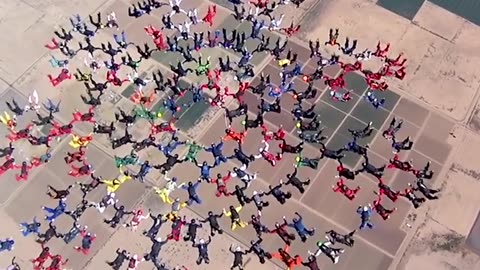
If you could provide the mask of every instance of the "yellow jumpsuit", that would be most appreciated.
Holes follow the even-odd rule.
[[[156,194],[161,198],[164,203],[173,204],[173,202],[171,198],[170,197],[170,193],[174,191],[175,189],[179,188],[185,184],[183,183],[179,185],[178,186],[177,182],[171,180],[167,180],[167,182],[164,188],[154,187],[153,188]]]
[[[132,179],[132,177],[124,172],[122,169],[119,169],[121,175],[116,178],[112,180],[101,180],[101,182],[107,186],[107,192],[115,193],[123,183],[131,179]]]
[[[119,170],[121,174],[117,179],[122,183],[126,182],[127,181],[132,179],[132,176],[131,176],[124,171],[123,170],[121,167]]]
[[[73,134],[72,140],[69,143],[69,145],[73,148],[77,149],[78,148],[87,146],[89,143],[89,141],[86,141],[82,142],[80,136],[76,135]]]
[[[223,213],[228,217],[230,217],[231,221],[231,229],[232,231],[236,229],[237,227],[238,226],[242,228],[245,228],[248,224],[248,223],[241,220],[239,214],[243,207],[241,206],[239,206],[234,209],[230,211],[227,212],[224,208],[223,211]]]
[[[278,65],[281,67],[287,66],[292,62],[288,59],[282,59],[278,61]]]
[[[101,182],[107,186],[107,192],[111,193],[115,193],[119,188],[122,183],[121,183],[119,179],[114,179],[112,180],[101,180]]]
[[[8,127],[9,129],[13,129],[15,126],[15,116],[13,117],[11,117],[9,113],[5,111],[4,110],[4,115],[0,115],[0,121]]]

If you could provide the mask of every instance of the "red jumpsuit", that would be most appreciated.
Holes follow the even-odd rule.
[[[221,195],[228,196],[229,196],[229,193],[227,189],[227,184],[228,182],[231,178],[231,174],[229,171],[228,175],[221,177],[217,177],[216,179],[212,179],[211,182],[212,183],[216,184],[217,186],[215,195],[217,196],[215,197],[221,197]]]
[[[275,229],[267,231],[269,232],[268,233],[275,233],[287,244],[285,245],[290,245],[292,241],[296,240],[295,239],[295,235],[290,233],[287,231],[287,227],[288,225],[286,221],[284,221],[284,223],[280,225],[278,223],[276,224]]]
[[[327,76],[324,76],[325,82],[330,88],[335,89],[340,88],[344,88],[346,84],[344,78],[344,74],[342,73],[336,78],[331,78]]]
[[[394,202],[398,199],[399,193],[398,191],[394,191],[388,186],[384,184],[382,179],[379,179],[378,188],[379,186],[379,195],[385,195],[393,202]]]
[[[218,83],[221,78],[220,73],[221,75],[221,71],[216,69],[212,75],[212,72],[210,71],[207,72],[208,83],[201,85],[201,88],[202,90],[207,89],[211,90],[215,89],[218,93],[220,91],[220,87],[219,87]]]
[[[155,45],[158,50],[166,50],[168,48],[165,42],[163,34],[160,34],[160,35],[154,38],[153,41]]]
[[[377,200],[374,201],[373,204],[375,211],[385,220],[389,219],[391,213],[393,213],[397,208],[390,209],[386,209],[382,204],[381,206],[381,195],[379,195]]]
[[[73,125],[74,120],[68,124],[62,126],[61,127],[59,123],[55,122],[53,122],[53,126],[50,132],[49,136],[54,137],[70,134],[72,133]]]
[[[20,169],[20,174],[16,174],[16,176],[15,176],[17,181],[26,181],[28,178],[30,169],[34,168],[33,167],[32,165],[28,165],[28,163],[26,162],[22,162],[22,165],[17,166],[15,167]]]
[[[165,43],[164,36],[162,32],[151,25],[148,25],[148,26],[144,28],[148,35],[152,37],[154,43],[159,50],[165,50],[167,47]]]
[[[231,129],[232,128],[227,128],[225,137],[222,139],[226,141],[231,139],[241,144],[243,144],[245,138],[247,134],[247,131],[241,132],[236,132]]]
[[[217,10],[217,6],[215,5],[210,5],[209,4],[207,13],[202,20],[203,22],[207,23],[211,27],[213,26],[214,20]]]
[[[407,60],[405,57],[402,61],[400,61],[401,57],[402,59],[403,53],[401,53],[396,57],[398,58],[394,59],[386,58],[385,61],[388,66],[403,67]]]
[[[61,270],[61,269],[68,261],[68,259],[62,262],[62,258],[63,259],[61,255],[56,255],[52,257],[52,261],[50,265],[44,270]]]
[[[168,237],[169,240],[173,240],[172,239],[179,242],[180,238],[181,231],[182,227],[187,223],[179,218],[171,224],[171,233]]]
[[[50,258],[52,258],[52,254],[49,251],[49,247],[44,247],[43,243],[42,245],[41,243],[42,250],[38,257],[30,261],[34,264],[34,270],[39,270],[43,269],[43,264]]]
[[[254,6],[259,9],[263,9],[266,8],[269,2],[269,0],[263,0],[265,1],[259,0],[255,1],[250,1],[250,3]]]
[[[29,137],[30,136],[30,132],[32,129],[34,125],[32,124],[30,124],[25,128],[16,132],[12,129],[10,130],[11,134],[7,135],[7,138],[12,142],[22,139],[25,139]]]
[[[367,78],[366,81],[368,85],[369,88],[373,90],[378,90],[383,91],[387,89],[388,88],[388,84],[385,82],[380,82]]]
[[[47,48],[51,50],[58,49],[59,47],[59,42],[54,38],[52,38],[51,41],[52,44],[49,44],[43,45]]]
[[[74,177],[78,177],[83,176],[90,175],[92,170],[92,166],[83,161],[83,166],[79,167],[78,167],[71,165],[71,171],[68,172],[69,175]]]
[[[109,70],[107,73],[106,77],[107,81],[116,86],[120,86],[125,82],[129,81],[130,80],[126,79],[123,80],[119,78],[118,77],[115,71]]]
[[[71,153],[69,152],[66,153],[67,155],[64,159],[67,164],[69,164],[75,161],[82,162],[84,161],[85,150],[84,152],[83,147],[84,146],[80,147],[79,151]]]
[[[93,106],[91,107],[90,107],[87,113],[83,114],[81,112],[77,111],[76,110],[73,114],[73,121],[71,122],[76,122],[78,121],[95,123],[94,116],[94,111],[95,107]]]
[[[5,161],[0,167],[0,175],[1,175],[7,171],[11,169],[15,168],[15,162],[14,158],[8,157],[7,157]]]
[[[134,214],[130,223],[125,226],[132,228],[132,231],[136,231],[136,230],[140,224],[141,221],[149,217],[147,216],[149,215],[144,216],[143,214],[144,214],[142,209],[138,209]]]
[[[403,80],[406,75],[406,73],[405,68],[407,67],[401,67],[401,68],[397,70],[394,72],[394,76],[398,79]]]
[[[55,78],[51,77],[53,76],[49,74],[48,77],[52,85],[53,86],[55,87],[65,80],[73,78],[72,77],[72,76],[69,72],[69,70],[64,68],[65,69],[62,69],[59,75]]]
[[[277,253],[272,254],[272,258],[276,258],[281,260],[286,265],[288,270],[292,270],[295,266],[300,266],[303,260],[298,254],[294,257],[293,257],[288,253],[289,249],[289,245],[285,245],[284,249],[279,249],[279,252]]]
[[[271,164],[271,166],[275,166],[277,161],[281,160],[282,157],[280,155],[276,155],[268,151],[264,150],[263,149],[260,153],[260,154],[267,162]]]
[[[401,67],[398,69],[394,71],[391,70],[391,67],[393,66],[387,65],[383,67],[381,72],[383,76],[394,76],[398,79],[403,80],[406,75],[405,67]]]
[[[383,49],[381,49],[381,45],[380,41],[377,43],[376,50],[373,54],[375,56],[381,58],[385,58],[387,53],[388,53],[390,47],[390,43],[387,43],[386,47]]]
[[[357,61],[353,64],[348,63],[346,64],[341,63],[341,67],[345,73],[355,71],[362,70],[362,63],[359,61]]]
[[[141,92],[140,91],[136,91],[130,98],[134,103],[143,105],[148,106],[155,100],[155,92],[152,92],[150,95],[146,96]]]
[[[399,169],[403,171],[409,172],[412,168],[412,166],[410,162],[406,161],[401,161],[400,162],[399,157],[397,154],[390,160],[390,164],[386,167],[389,168],[395,168]]]
[[[379,72],[375,73],[371,72],[364,72],[365,78],[366,76],[367,81],[370,80],[376,80],[376,81],[381,79],[385,74],[384,72]]]
[[[299,31],[301,26],[300,25],[294,26],[293,21],[290,26],[287,28],[283,28],[279,30],[283,31],[288,37],[294,36],[293,35]]]
[[[344,196],[350,200],[351,200],[355,199],[356,195],[356,194],[360,189],[359,185],[356,189],[351,189],[347,186],[345,184],[343,179],[341,178],[340,177],[335,186],[332,187],[334,192],[339,192],[344,195]]]
[[[151,128],[151,135],[155,135],[162,132],[175,132],[174,126],[173,124],[175,119],[173,117],[169,122],[165,122],[155,125],[154,124]]]
[[[162,34],[162,32],[154,27],[155,26],[149,25],[145,27],[144,28],[144,29],[149,36],[156,37]]]

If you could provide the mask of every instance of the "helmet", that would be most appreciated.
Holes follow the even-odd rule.
[[[204,242],[206,241],[202,238],[203,239],[200,239],[199,243],[202,244],[206,243]]]
[[[136,260],[138,259],[138,255],[134,254],[136,255],[133,255],[133,259]]]
[[[161,242],[162,240],[162,238],[161,237],[157,237],[156,240],[157,242]]]
[[[364,206],[363,209],[363,211],[368,211],[369,210],[368,206]]]

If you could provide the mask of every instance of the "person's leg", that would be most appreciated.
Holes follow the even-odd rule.
[[[196,261],[196,264],[199,265],[202,263],[203,259],[202,255],[200,253]]]
[[[299,234],[299,235],[302,242],[306,242],[307,241],[307,237],[305,233],[303,233]]]
[[[55,209],[47,207],[43,207],[43,210],[47,212],[48,213],[52,214],[55,213]]]
[[[305,184],[305,182],[303,182],[303,183],[299,185],[297,184],[293,184],[293,186],[295,186],[302,195],[305,191],[305,188],[303,187]]]
[[[198,204],[202,204],[202,200],[200,199],[198,195],[197,195],[193,197],[193,200]]]
[[[26,229],[22,229],[21,232],[24,237],[27,237],[30,233],[31,235],[31,231],[30,231]]]
[[[411,141],[409,140],[406,145],[405,144],[402,150],[411,150],[413,146],[413,141]]]

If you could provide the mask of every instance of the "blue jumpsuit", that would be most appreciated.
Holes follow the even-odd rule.
[[[210,170],[215,167],[207,164],[202,164],[198,167],[200,167],[200,177],[203,181],[204,180],[210,181],[211,177],[210,176]]]
[[[61,215],[65,213],[66,209],[66,204],[64,201],[60,200],[58,206],[54,208],[44,207],[43,206],[43,210],[47,212],[47,216],[45,216],[45,220],[50,221],[52,221]],[[48,214],[51,214],[49,217]]]
[[[195,182],[197,183],[190,183],[187,185],[182,186],[182,189],[186,190],[188,193],[189,199],[188,197],[187,203],[188,205],[192,205],[193,203],[194,202],[201,205],[202,201],[196,192],[200,182]]]
[[[136,178],[139,178],[140,182],[143,183],[144,183],[145,179],[144,179],[150,171],[151,171],[152,167],[151,165],[144,162],[145,163],[142,163],[138,174],[137,174]]]
[[[3,241],[0,241],[0,252],[5,251],[10,251],[14,249],[14,247],[15,241],[12,239],[7,239]]]
[[[371,208],[369,207],[368,206],[368,210],[364,210],[362,206],[357,209],[357,213],[360,215],[361,219],[361,223],[359,227],[359,229],[363,229],[366,227],[370,228],[371,230],[374,226],[374,225],[370,220],[371,216],[373,213]]]
[[[215,161],[213,166],[217,166],[221,164],[221,163],[225,163],[227,162],[227,158],[223,155],[223,148],[224,144],[225,143],[221,142],[216,145],[212,144],[212,146],[204,150],[213,154]]]
[[[25,237],[31,234],[31,233],[38,234],[40,229],[41,225],[38,221],[37,223],[36,217],[34,217],[32,223],[28,223],[26,222],[20,223],[20,225],[22,228],[22,235]]]

